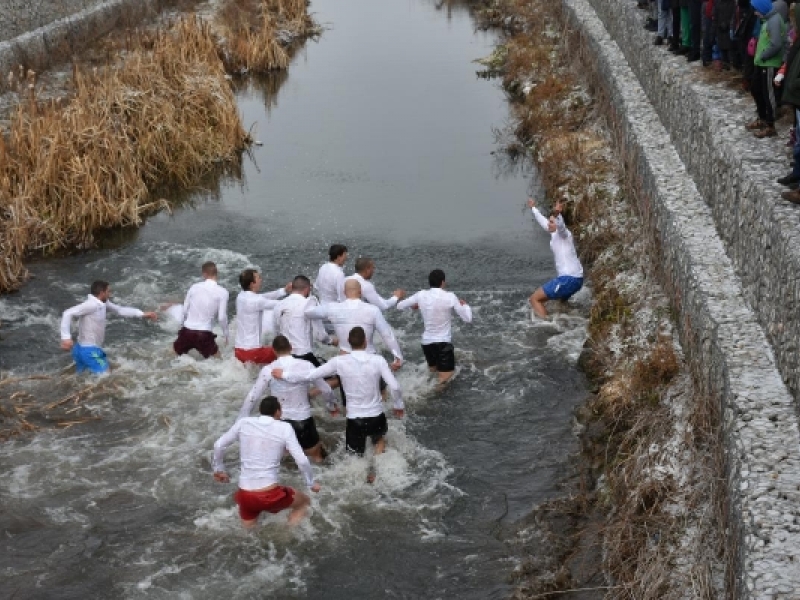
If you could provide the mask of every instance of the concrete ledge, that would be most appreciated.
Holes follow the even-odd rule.
[[[614,116],[629,177],[640,189],[637,200],[648,231],[660,253],[658,259],[668,291],[679,314],[678,331],[700,392],[710,394],[720,402],[723,422],[721,441],[725,447],[729,520],[728,542],[732,552],[733,595],[738,598],[800,598],[800,431],[793,397],[784,384],[767,337],[744,298],[743,285],[715,227],[714,211],[703,199],[708,183],[698,190],[664,126],[623,53],[586,0],[563,0],[570,26],[579,31],[581,49],[587,65],[592,61],[595,78],[605,90]],[[695,148],[703,144],[715,144],[715,132],[676,90],[668,77],[662,95],[681,116],[675,118],[694,132],[679,144],[689,149],[690,167],[707,172],[718,185],[729,180],[709,160],[698,155]],[[625,14],[633,12],[629,1],[591,0],[599,5],[612,5],[608,16],[621,29],[643,31],[640,24],[625,22]],[[754,225],[746,228],[752,238],[767,241],[768,234]],[[741,197],[755,186],[742,181],[737,193]],[[647,54],[641,45],[630,45],[632,53]],[[737,161],[737,155],[731,151],[729,161]],[[746,225],[734,219],[741,230]]]

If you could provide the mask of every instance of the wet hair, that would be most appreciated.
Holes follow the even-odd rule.
[[[349,331],[348,337],[348,341],[351,347],[355,349],[360,349],[366,347],[366,337],[364,329],[360,326],[356,326]]]
[[[273,350],[277,353],[284,353],[291,352],[292,348],[291,344],[286,336],[282,335],[276,335],[272,342],[272,346]]]
[[[202,264],[201,270],[202,274],[206,276],[211,277],[217,276],[218,272],[217,271],[217,267],[215,263],[211,261],[208,261]]]
[[[358,258],[355,263],[355,272],[360,273],[368,269],[375,262],[371,258],[367,256],[363,256]]]
[[[96,297],[107,290],[110,284],[106,281],[100,280],[96,280],[91,284],[90,291],[91,294]]]
[[[429,284],[431,287],[440,288],[445,280],[445,274],[443,270],[439,269],[435,269],[429,273]]]
[[[332,262],[348,251],[346,246],[339,244],[332,244],[329,250],[329,257]]]
[[[311,285],[309,278],[303,275],[297,275],[292,282],[292,292],[302,292],[310,289]]]
[[[280,402],[277,397],[269,395],[262,399],[259,407],[259,411],[261,415],[270,416],[274,416],[281,408]]]
[[[251,286],[255,281],[255,277],[258,271],[254,269],[246,269],[239,275],[239,282],[241,286],[244,291],[249,291]]]

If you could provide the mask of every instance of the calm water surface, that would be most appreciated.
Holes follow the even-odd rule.
[[[0,299],[0,365],[6,372],[56,374],[71,362],[58,348],[59,313],[84,298],[91,279],[110,279],[118,302],[153,310],[164,300],[180,300],[205,260],[215,260],[234,299],[238,271],[254,265],[262,270],[269,290],[301,272],[314,276],[331,242],[346,242],[353,256],[370,254],[377,261],[376,286],[385,296],[398,286],[413,292],[426,286],[427,272],[436,267],[446,270],[449,287],[474,306],[474,323],[453,328],[461,372],[447,391],[435,393],[418,345],[422,327],[417,313],[387,312],[408,360],[398,376],[407,398],[407,419],[390,423],[389,451],[376,461],[377,484],[364,484],[365,462],[343,456],[344,423],[317,412],[319,429],[334,451],[332,463],[316,470],[324,490],[314,498],[313,516],[297,530],[287,530],[283,516],[267,518],[256,536],[242,533],[230,495],[235,488],[212,482],[209,459],[214,440],[231,425],[256,373],[236,364],[229,346],[224,360],[203,362],[169,355],[177,324],[111,319],[105,348],[117,368],[88,406],[98,421],[64,430],[46,430],[0,447],[1,598],[505,598],[517,560],[502,539],[533,504],[556,495],[574,449],[569,413],[585,392],[574,362],[582,341],[583,320],[563,314],[555,327],[530,324],[525,298],[554,271],[546,238],[521,211],[533,174],[506,170],[495,158],[493,128],[503,128],[509,114],[498,85],[477,78],[472,60],[491,53],[494,35],[476,32],[466,10],[439,8],[429,0],[315,0],[311,9],[327,30],[318,42],[309,42],[283,78],[249,83],[238,95],[244,121],[262,142],[245,161],[243,180],[225,182],[215,194],[195,196],[195,206],[155,218],[120,247],[32,265],[34,279],[18,294]],[[69,374],[30,388],[45,398],[58,398],[77,384]],[[300,485],[299,473],[287,466],[285,482]],[[227,454],[231,473],[237,474],[237,449]]]

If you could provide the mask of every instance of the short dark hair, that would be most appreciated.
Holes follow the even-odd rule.
[[[309,278],[304,275],[297,275],[292,282],[292,291],[302,292],[310,288],[311,284]]]
[[[277,411],[281,409],[280,403],[277,397],[269,395],[263,398],[261,402],[259,407],[259,411],[261,415],[270,416],[274,416]]]
[[[372,265],[374,261],[370,257],[366,256],[362,256],[356,260],[354,268],[357,273],[361,273],[363,271],[367,269]]]
[[[329,257],[332,262],[348,251],[347,247],[341,244],[332,244],[329,249]]]
[[[91,284],[90,291],[91,294],[96,297],[107,290],[110,284],[106,281],[100,280],[96,280]]]
[[[364,348],[366,345],[366,337],[364,329],[360,326],[356,326],[351,329],[348,335],[348,342],[352,348]]]
[[[291,344],[286,336],[282,335],[276,335],[272,342],[272,346],[273,350],[277,353],[282,353],[291,352],[292,348]]]
[[[429,286],[438,288],[441,287],[445,280],[445,274],[443,270],[439,269],[435,269],[429,273]]]
[[[217,267],[215,263],[211,261],[208,261],[202,264],[201,270],[202,274],[211,277],[217,276],[218,272],[217,271]]]
[[[242,271],[239,277],[239,282],[241,286],[244,291],[249,291],[250,287],[255,281],[255,277],[258,272],[256,269],[246,269]]]

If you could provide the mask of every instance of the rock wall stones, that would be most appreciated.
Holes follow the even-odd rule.
[[[584,59],[608,97],[628,175],[639,189],[639,207],[654,245],[666,285],[679,314],[678,330],[699,389],[719,400],[724,420],[720,438],[725,447],[729,522],[728,542],[732,550],[733,594],[738,598],[800,598],[800,433],[794,400],[783,380],[766,335],[746,300],[767,305],[761,308],[769,315],[778,314],[779,298],[794,306],[795,283],[783,294],[770,297],[779,286],[767,280],[780,274],[767,262],[766,253],[791,251],[790,227],[774,223],[776,206],[759,195],[773,175],[754,171],[750,180],[741,170],[781,154],[757,150],[750,140],[748,149],[729,143],[731,138],[744,144],[738,123],[744,120],[743,114],[731,126],[705,93],[695,102],[698,84],[687,79],[676,63],[666,63],[642,28],[630,0],[591,0],[608,25],[608,31],[587,0],[563,0],[570,26],[577,30]],[[750,264],[737,275],[736,270],[740,263]],[[725,243],[742,239],[727,251]],[[656,110],[645,90],[654,94]],[[711,89],[709,95],[729,93]]]
[[[0,6],[0,41],[8,40],[22,34],[39,28],[49,24],[54,21],[100,4],[103,0],[4,0]]]

